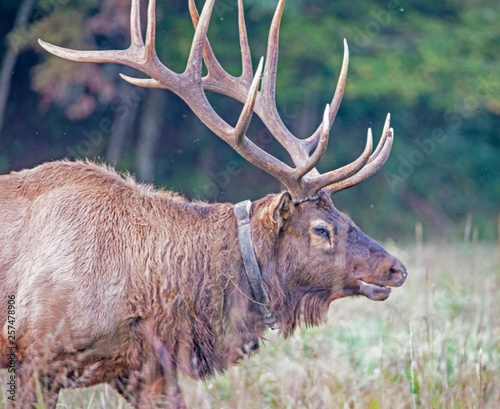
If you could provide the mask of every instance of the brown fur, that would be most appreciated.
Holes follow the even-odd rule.
[[[84,387],[105,382],[112,384],[135,407],[185,407],[177,381],[177,371],[195,378],[201,378],[223,370],[258,348],[265,329],[258,308],[251,300],[251,292],[242,265],[232,204],[210,204],[188,201],[172,192],[155,190],[118,174],[112,169],[89,162],[59,161],[0,177],[0,318],[0,352],[7,348],[7,325],[5,321],[8,294],[16,297],[16,351],[18,359],[18,406],[36,403],[36,382],[41,382],[45,404],[55,408],[59,389],[69,387]],[[336,298],[359,294],[357,279],[387,285],[392,267],[400,262],[363,234],[349,218],[336,210],[328,196],[322,193],[318,199],[294,205],[288,193],[265,197],[253,203],[251,224],[255,250],[262,272],[264,289],[285,338],[300,324],[316,325],[324,321],[330,302]],[[320,221],[331,231],[328,238],[312,230]],[[7,367],[7,361],[0,361],[2,367]]]

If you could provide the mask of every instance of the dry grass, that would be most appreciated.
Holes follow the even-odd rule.
[[[258,355],[229,370],[227,374],[203,382],[181,379],[188,406],[194,409],[227,408],[234,409],[309,408],[359,408],[363,409],[414,408],[498,408],[500,399],[500,265],[498,250],[493,244],[473,244],[463,245],[436,244],[413,247],[407,251],[395,248],[387,248],[405,261],[410,270],[410,276],[404,287],[396,290],[386,302],[376,303],[363,298],[339,300],[332,304],[328,325],[299,331],[286,342],[271,331],[268,335],[269,340]],[[100,386],[80,391],[66,391],[61,394],[59,408],[129,408],[109,387]],[[6,374],[1,374],[0,379],[4,385]]]

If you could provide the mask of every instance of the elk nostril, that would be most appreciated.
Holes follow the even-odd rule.
[[[408,274],[406,268],[403,267],[398,264],[392,266],[389,270],[392,280],[400,285],[404,282]]]

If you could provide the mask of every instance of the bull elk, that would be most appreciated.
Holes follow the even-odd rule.
[[[300,139],[291,134],[280,119],[275,100],[279,29],[285,2],[280,0],[271,26],[265,67],[262,58],[254,76],[247,38],[242,1],[238,0],[243,72],[239,78],[229,75],[219,64],[206,37],[215,0],[207,0],[200,16],[193,1],[189,0],[190,13],[196,30],[185,72],[176,74],[160,62],[155,51],[155,0],[149,0],[146,41],[141,33],[139,0],[131,0],[131,47],[122,51],[75,51],[40,42],[43,48],[60,57],[75,61],[124,64],[147,74],[148,80],[122,76],[126,81],[142,87],[165,88],[180,96],[203,123],[248,161],[279,180],[287,190],[236,205],[191,202],[171,192],[150,188],[107,167],[90,162],[55,161],[0,177],[0,304],[2,331],[0,335],[0,367],[7,368],[11,362],[3,351],[12,349],[16,356],[17,407],[34,407],[40,398],[47,407],[55,408],[60,389],[109,383],[135,408],[186,408],[177,379],[178,372],[197,379],[212,375],[257,350],[266,327],[278,328],[286,338],[299,324],[316,325],[324,321],[330,302],[341,297],[362,295],[372,300],[386,300],[393,287],[402,286],[408,273],[404,265],[367,236],[349,218],[335,208],[329,195],[368,179],[384,164],[391,150],[394,135],[387,118],[379,144],[373,152],[371,130],[363,154],[351,164],[322,174],[315,169],[326,149],[331,128],[343,95],[347,75],[348,49],[345,43],[344,59],[333,100],[326,106],[321,126],[308,138]],[[290,155],[295,167],[289,166],[256,145],[245,135],[254,111]],[[208,103],[206,91],[221,93],[245,104],[234,128],[224,121]],[[10,336],[5,318],[9,297],[16,300],[15,340]],[[202,77],[203,61],[209,74]]]

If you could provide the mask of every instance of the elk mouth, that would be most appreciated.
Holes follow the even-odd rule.
[[[392,291],[391,287],[399,287],[404,284],[408,273],[404,266],[394,266],[389,269],[390,274],[390,278],[385,280],[379,281],[379,283],[368,283],[359,278],[355,281],[358,288],[358,293],[365,296],[371,300],[378,301],[383,301],[388,298]]]
[[[387,299],[391,293],[392,289],[386,286],[368,283],[358,278],[357,283],[359,286],[359,294],[364,296],[371,300],[378,301],[383,301]]]

